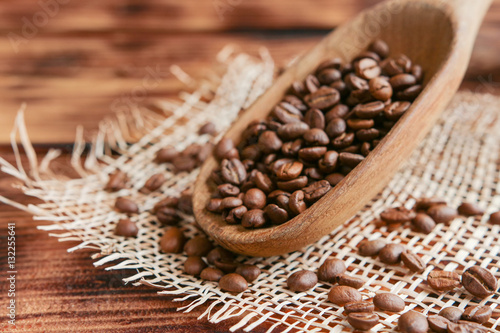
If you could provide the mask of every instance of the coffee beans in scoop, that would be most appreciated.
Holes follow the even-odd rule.
[[[272,110],[267,118],[252,122],[242,134],[237,145],[228,138],[224,138],[215,146],[214,154],[221,164],[213,171],[209,181],[214,184],[212,197],[206,205],[208,211],[221,215],[228,224],[239,224],[250,229],[282,224],[300,214],[324,196],[334,187],[372,151],[406,111],[422,89],[422,68],[403,55],[389,58],[390,50],[385,42],[378,40],[369,45],[369,50],[361,54],[350,63],[343,63],[339,58],[327,59],[302,81],[294,82],[285,96]],[[185,151],[181,154],[167,148],[157,154],[157,161],[175,163],[176,159],[189,155]],[[410,221],[415,214],[411,211],[400,211],[396,210],[386,217],[391,221]],[[231,191],[222,191],[220,187],[233,189]]]

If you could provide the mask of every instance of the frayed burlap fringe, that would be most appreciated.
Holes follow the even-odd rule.
[[[236,317],[240,320],[231,328],[249,331],[265,322],[269,330],[318,332],[322,331],[339,332],[350,329],[341,308],[327,301],[328,284],[319,284],[311,291],[300,293],[291,292],[286,287],[287,276],[300,269],[316,270],[329,256],[345,260],[350,275],[361,277],[368,282],[361,291],[365,299],[380,291],[391,291],[406,299],[406,311],[412,309],[426,313],[436,313],[444,306],[466,307],[471,304],[490,305],[496,313],[500,302],[499,295],[494,295],[479,302],[462,289],[436,295],[425,283],[428,273],[435,268],[460,271],[472,265],[479,264],[489,269],[499,278],[500,227],[487,224],[488,214],[500,209],[499,183],[500,123],[498,116],[499,98],[488,95],[458,94],[424,141],[387,187],[350,221],[316,243],[290,254],[268,258],[238,257],[239,262],[259,265],[262,275],[243,293],[236,295],[223,292],[212,282],[203,281],[182,272],[184,254],[160,254],[158,243],[163,231],[148,211],[166,195],[177,195],[192,185],[197,173],[174,175],[169,167],[151,162],[159,148],[171,145],[181,149],[192,143],[205,143],[210,137],[195,134],[199,126],[207,121],[213,121],[221,132],[228,128],[241,109],[247,107],[271,84],[274,65],[266,52],[260,60],[244,55],[233,56],[226,50],[220,55],[227,64],[227,73],[219,80],[201,83],[193,94],[182,94],[183,103],[163,102],[156,105],[165,115],[152,112],[130,112],[104,121],[83,166],[80,157],[84,147],[80,130],[71,164],[82,178],[65,180],[50,171],[50,161],[59,155],[57,151],[50,151],[39,165],[29,142],[20,112],[13,132],[14,148],[16,152],[15,138],[18,133],[30,163],[29,173],[22,168],[18,154],[16,167],[0,159],[2,170],[25,182],[24,194],[42,199],[44,203],[26,207],[5,198],[0,200],[30,212],[38,219],[52,223],[40,227],[61,241],[80,241],[71,251],[83,248],[95,249],[96,266],[108,264],[107,270],[128,269],[135,271],[124,281],[147,285],[160,289],[160,294],[179,295],[178,300],[191,300],[190,304],[180,309],[187,312],[203,304],[207,308],[200,318],[206,317],[213,323]],[[435,195],[446,198],[453,206],[465,201],[476,201],[488,212],[482,218],[457,218],[450,226],[438,225],[429,236],[406,229],[389,231],[384,227],[378,228],[373,222],[386,207],[403,204],[411,206],[416,198]],[[422,256],[427,265],[425,272],[414,275],[401,266],[387,266],[376,259],[358,256],[356,249],[361,240],[377,238],[406,245]],[[116,197],[126,195],[135,198],[141,207],[141,213],[133,218],[139,226],[139,237],[126,239],[114,235],[115,222],[122,216],[112,209]],[[103,191],[109,173],[118,167],[128,173],[134,187],[114,194]],[[138,192],[148,177],[158,172],[166,172],[168,181],[159,193],[146,196]],[[379,312],[380,322],[373,331],[393,331],[400,315]],[[181,225],[189,236],[199,233],[191,217],[185,215]],[[175,66],[172,71],[185,82],[193,84],[188,75]],[[487,325],[495,332],[500,326],[499,319],[491,319]],[[128,145],[127,138],[135,138],[137,143]],[[110,156],[111,149],[119,153],[118,157]]]

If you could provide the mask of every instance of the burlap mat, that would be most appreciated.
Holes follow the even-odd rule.
[[[286,278],[299,269],[316,270],[329,256],[345,260],[350,275],[362,277],[369,282],[361,291],[365,299],[380,291],[392,291],[406,300],[406,310],[414,309],[426,313],[436,313],[444,306],[456,306],[463,309],[470,304],[487,305],[493,307],[494,315],[486,325],[496,332],[500,324],[496,310],[500,303],[498,293],[479,302],[462,289],[436,295],[425,283],[428,273],[435,268],[460,272],[470,266],[478,264],[489,269],[499,278],[500,226],[487,224],[487,215],[500,209],[499,182],[500,124],[498,108],[500,98],[463,92],[458,94],[425,140],[387,187],[350,221],[316,243],[300,251],[265,259],[240,257],[238,261],[258,265],[262,270],[261,276],[243,293],[235,295],[221,291],[216,285],[182,273],[185,254],[160,254],[158,243],[163,231],[148,211],[158,201],[166,195],[177,195],[192,185],[198,171],[174,175],[167,166],[167,182],[159,193],[146,196],[137,192],[152,174],[165,171],[165,166],[152,163],[156,151],[170,144],[181,149],[194,142],[202,143],[209,140],[209,136],[197,136],[196,131],[200,125],[211,119],[222,133],[236,117],[241,108],[245,108],[268,87],[272,80],[273,64],[266,52],[260,60],[243,54],[236,56],[226,49],[220,56],[222,63],[228,65],[226,75],[201,82],[194,93],[180,95],[183,102],[162,102],[156,105],[165,115],[147,111],[133,110],[104,121],[90,153],[82,165],[80,156],[84,143],[78,138],[72,165],[81,177],[77,179],[62,178],[50,171],[50,161],[59,154],[52,150],[39,164],[29,142],[20,112],[13,134],[19,134],[30,162],[30,171],[24,171],[19,160],[16,167],[0,158],[1,170],[24,181],[23,193],[42,199],[44,203],[27,207],[0,197],[2,201],[33,213],[35,219],[51,222],[41,227],[61,241],[80,241],[79,245],[68,250],[87,248],[95,249],[96,266],[113,263],[104,269],[131,269],[131,276],[124,281],[161,288],[160,294],[179,295],[179,300],[191,300],[191,304],[179,310],[188,311],[203,304],[206,309],[202,316],[215,323],[231,318],[240,319],[231,329],[243,328],[249,331],[265,322],[271,323],[269,330],[339,332],[351,329],[342,313],[343,309],[327,301],[330,284],[319,284],[311,291],[300,293],[291,292],[286,287]],[[429,236],[402,228],[388,232],[386,227],[376,227],[374,221],[385,208],[402,204],[411,207],[417,197],[441,196],[457,207],[462,201],[477,201],[487,212],[482,218],[458,218],[449,226],[439,224]],[[422,274],[412,274],[402,266],[387,266],[376,259],[358,256],[356,249],[361,240],[377,238],[404,244],[423,256],[428,268]],[[139,202],[142,213],[132,218],[139,224],[139,237],[126,239],[114,235],[115,223],[121,216],[112,209],[116,196],[132,196]],[[102,191],[109,173],[118,167],[132,177],[133,188],[114,193]],[[379,313],[381,322],[372,331],[391,331],[396,327],[399,314]],[[190,237],[199,233],[191,216],[185,216],[182,225]],[[193,84],[192,79],[175,66],[172,71],[186,83]],[[109,155],[112,148],[120,153],[119,157]],[[131,137],[138,143],[131,145],[126,144]]]

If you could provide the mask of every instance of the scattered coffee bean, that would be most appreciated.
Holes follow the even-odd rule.
[[[161,149],[157,152],[155,161],[158,163],[171,163],[179,154],[179,153],[174,147],[170,146],[165,148]]]
[[[235,258],[234,257],[233,253],[221,247],[216,247],[210,251],[207,255],[207,259],[208,263],[214,265],[217,260],[227,261],[231,261]]]
[[[163,174],[159,173],[160,174],[155,174],[150,177],[146,182],[143,187],[140,191],[141,193],[148,194],[157,190],[161,187],[166,180]]]
[[[427,278],[427,282],[430,287],[438,291],[447,291],[452,290],[460,286],[460,278],[458,274],[454,272],[434,270],[435,271],[430,272]]]
[[[492,213],[489,218],[488,222],[491,224],[496,225],[500,225],[500,211],[498,212]]]
[[[155,214],[159,222],[163,225],[175,225],[181,220],[181,216],[178,213],[174,208],[164,206],[158,209]]]
[[[295,291],[301,292],[306,291],[313,288],[317,283],[318,279],[315,273],[307,270],[302,270],[294,273],[289,276],[287,280],[287,285],[290,290]]]
[[[398,322],[398,326],[399,330],[403,333],[425,333],[428,331],[429,327],[427,319],[425,316],[418,312],[412,311],[408,311],[400,316]]]
[[[127,174],[119,170],[117,170],[109,176],[109,179],[107,184],[104,189],[107,191],[112,192],[116,192],[126,187],[126,183],[128,179]]]
[[[229,273],[231,274],[224,275],[219,281],[219,287],[223,290],[230,292],[236,293],[240,293],[244,291],[248,288],[248,284],[246,280],[240,275],[236,273]]]
[[[427,234],[431,233],[434,228],[435,228],[436,224],[436,223],[431,217],[424,213],[417,213],[415,217],[412,221],[412,226],[418,231]]]
[[[362,279],[357,277],[351,276],[344,274],[340,274],[336,279],[338,284],[344,286],[348,286],[357,289],[361,289],[359,288],[363,287],[366,282]]]
[[[163,235],[160,240],[160,248],[162,252],[167,253],[181,253],[184,247],[186,240],[182,230],[176,227],[168,227]]]
[[[474,216],[483,215],[485,210],[481,208],[477,205],[469,202],[464,202],[459,206],[457,210],[460,215],[468,217],[470,216]]]
[[[398,295],[390,293],[378,293],[373,299],[374,306],[382,311],[399,312],[405,309],[405,303],[403,299],[401,299]]]
[[[329,292],[328,297],[329,301],[340,306],[342,306],[348,303],[361,301],[362,299],[361,293],[357,289],[347,286],[333,286]]]
[[[200,135],[208,134],[211,135],[215,135],[217,132],[215,124],[211,122],[207,122],[199,128],[198,133]]]
[[[237,263],[230,259],[226,259],[222,258],[221,259],[215,260],[214,264],[217,268],[221,269],[224,273],[231,273],[235,272],[238,266],[239,266],[238,263]]]
[[[456,323],[449,323],[448,326],[448,332],[451,333],[485,333],[490,332],[489,330],[485,328],[478,324],[471,322],[461,320]]]
[[[447,319],[452,322],[457,322],[461,319],[463,312],[462,310],[456,307],[447,307],[440,310],[439,315]]]
[[[416,216],[415,212],[414,212],[403,207],[398,207],[394,208],[391,208],[387,209],[383,212],[380,214],[380,218],[385,222],[389,224],[397,223],[401,223],[408,222],[414,219]]]
[[[445,333],[449,330],[447,330],[448,325],[450,322],[449,320],[439,315],[431,315],[427,317],[427,319],[428,323],[431,330],[438,333]]]
[[[244,277],[247,282],[252,282],[257,279],[261,272],[260,268],[255,265],[252,265],[244,264],[237,267],[235,272],[239,274]]]
[[[415,209],[418,211],[427,211],[431,206],[436,205],[445,205],[447,204],[446,200],[443,199],[438,197],[430,197],[428,198],[421,198],[416,202]]]
[[[192,195],[193,194],[187,193],[182,193],[179,199],[177,207],[180,211],[186,214],[192,215],[193,214]]]
[[[497,289],[497,280],[495,276],[488,270],[479,266],[472,266],[462,273],[462,284],[468,292],[469,291],[472,295],[480,298],[484,298],[488,296],[493,294]]]
[[[189,275],[195,276],[199,276],[201,273],[207,266],[206,264],[201,257],[197,256],[189,256],[184,263],[184,272]]]
[[[369,312],[356,312],[348,314],[347,319],[347,320],[351,326],[352,326],[356,329],[365,331],[369,330],[373,327],[378,324],[379,320],[379,318],[377,314]]]
[[[348,303],[344,305],[344,312],[347,314],[359,312],[365,312],[365,313],[369,312],[373,312],[375,309],[375,307],[373,303],[369,301],[360,301],[358,302],[354,302]]]
[[[380,251],[378,256],[380,260],[384,263],[389,264],[395,264],[399,263],[401,259],[401,255],[405,249],[403,245],[399,244],[392,243],[384,246]]]
[[[122,198],[117,198],[115,202],[115,208],[119,211],[123,213],[131,214],[135,214],[139,212],[139,208],[138,206],[133,200],[126,198],[120,197]]]
[[[386,246],[386,244],[383,240],[377,239],[376,240],[368,241],[364,240],[366,241],[361,242],[358,248],[358,253],[363,256],[377,256],[382,249]]]
[[[443,204],[439,204],[437,205],[433,205],[427,210],[427,214],[437,223],[441,223],[448,224],[458,216],[458,213],[456,209]]]
[[[206,256],[213,248],[213,246],[211,242],[204,236],[199,235],[201,236],[196,236],[189,240],[185,243],[184,250],[188,256]]]
[[[426,265],[424,261],[416,254],[408,250],[404,250],[401,255],[401,259],[406,267],[412,271],[415,272],[420,273],[424,271],[426,267]]]
[[[333,283],[336,282],[337,277],[345,272],[346,268],[345,264],[342,260],[334,258],[335,259],[328,259],[319,267],[317,275],[319,280],[321,281]]]
[[[462,315],[463,320],[476,322],[481,324],[486,322],[490,319],[492,314],[492,310],[491,307],[487,306],[471,306],[466,308]]]
[[[224,274],[220,269],[212,267],[208,267],[204,269],[203,269],[200,274],[200,278],[204,280],[217,282],[221,279]]]
[[[153,213],[156,214],[159,209],[166,207],[172,208],[177,207],[179,200],[178,198],[174,197],[167,197],[167,198],[160,200],[162,201],[157,202],[153,208]]]
[[[115,234],[119,236],[129,237],[133,237],[137,236],[138,232],[138,228],[136,224],[130,220],[128,219],[120,219],[117,224],[116,228],[115,229]]]

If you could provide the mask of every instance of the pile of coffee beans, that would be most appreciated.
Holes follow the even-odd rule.
[[[498,287],[498,282],[495,276],[488,270],[479,266],[473,266],[463,271],[461,279],[456,272],[443,271],[439,270],[435,270],[429,273],[427,280],[428,285],[435,290],[440,291],[449,291],[462,286],[471,294],[476,297],[483,299],[495,293]]]
[[[213,171],[210,180],[216,184],[212,198],[206,205],[208,211],[223,215],[224,220],[230,224],[240,224],[246,228],[257,228],[281,224],[302,213],[335,186],[370,153],[409,107],[422,89],[423,69],[404,55],[389,57],[389,48],[385,42],[377,40],[350,63],[344,63],[337,58],[327,60],[303,81],[294,82],[287,94],[266,119],[252,122],[243,133],[239,145],[235,146],[232,140],[224,138],[216,145],[214,153],[220,162],[220,167]]]
[[[483,326],[481,324],[485,323],[491,318],[492,310],[489,306],[469,306],[463,312],[461,309],[454,307],[446,307],[441,310],[438,315],[428,315],[427,318],[428,326],[433,332],[444,333],[448,332],[452,333],[465,332],[485,333],[489,331]]]

